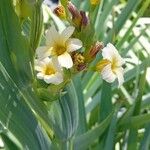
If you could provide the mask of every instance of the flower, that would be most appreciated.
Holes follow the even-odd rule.
[[[70,38],[70,37],[73,33],[75,28],[71,26],[68,27],[60,34],[57,32],[54,26],[52,26],[48,31],[46,34],[46,46],[44,46],[37,48],[36,52],[39,59],[42,59],[49,56],[56,57],[58,58],[58,61],[61,66],[67,68],[67,69],[72,67],[73,66],[73,62],[70,53],[79,49],[82,47],[82,42],[78,39],[74,38]]]
[[[122,67],[123,64],[125,63],[123,59],[119,54],[116,48],[110,43],[108,44],[107,45],[107,46],[102,49],[102,54],[103,58],[96,66],[96,70],[100,72],[102,76],[102,79],[110,83],[114,82],[115,79],[118,78],[118,82],[120,87],[123,84],[124,80],[123,73],[124,75],[124,69]]]
[[[35,70],[38,71],[37,76],[38,79],[43,79],[46,83],[50,84],[51,83],[57,85],[63,82],[63,77],[61,67],[59,64],[57,59],[54,58],[50,58],[48,57],[42,60],[36,60],[35,65]]]

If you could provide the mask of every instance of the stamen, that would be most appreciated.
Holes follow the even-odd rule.
[[[66,52],[66,47],[65,46],[57,45],[54,47],[54,55],[58,56],[61,55]]]
[[[56,71],[52,65],[47,65],[44,72],[45,72],[45,75],[51,75],[56,73]]]

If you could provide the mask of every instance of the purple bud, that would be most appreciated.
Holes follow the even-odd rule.
[[[74,3],[68,2],[68,9],[70,12],[72,16],[72,19],[76,19],[81,18],[80,13],[75,6],[75,5],[72,4]]]
[[[82,16],[82,26],[87,26],[89,22],[88,16],[87,18],[85,11],[84,13],[84,11],[80,11],[80,15]]]

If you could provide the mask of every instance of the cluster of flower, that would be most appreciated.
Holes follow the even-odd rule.
[[[36,76],[40,79],[45,79],[43,80],[47,83],[60,84],[62,81],[63,83],[63,71],[62,67],[69,69],[70,68],[73,66],[73,63],[71,55],[72,52],[77,50],[81,48],[82,46],[82,42],[78,39],[74,38],[70,38],[70,37],[73,33],[75,28],[71,26],[66,28],[61,34],[58,33],[54,26],[52,26],[48,31],[46,35],[46,46],[41,47],[37,48],[36,52],[37,54],[38,59],[36,60],[36,64],[35,69],[40,72]]]
[[[103,59],[98,62],[93,68],[94,71],[100,72],[102,79],[110,83],[114,82],[117,77],[119,86],[124,82],[123,72],[124,72],[122,65],[124,64],[124,60],[123,60],[114,46],[110,43],[104,47],[102,43],[98,41],[89,48],[88,53],[83,51],[77,52],[77,51],[84,47],[83,42],[77,38],[70,38],[75,34],[73,34],[76,29],[78,30],[89,25],[89,19],[84,11],[78,11],[76,7],[69,1],[67,6],[68,10],[71,15],[71,20],[74,26],[70,26],[65,29],[62,33],[59,33],[54,26],[50,27],[46,34],[46,42],[45,46],[39,47],[37,48],[36,53],[37,57],[35,63],[35,69],[37,72],[37,79],[43,79],[47,84],[51,83],[57,85],[64,82],[64,68],[69,69],[74,68],[78,71],[87,70],[88,68],[88,64],[94,60],[98,52],[101,52]],[[67,17],[66,9],[61,5],[54,10],[54,12],[57,16],[62,19],[66,19]],[[94,3],[99,1],[91,1],[91,4],[96,4]]]

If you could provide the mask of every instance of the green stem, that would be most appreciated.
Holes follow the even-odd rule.
[[[60,150],[73,150],[73,144],[71,138],[70,140],[62,141],[60,141],[60,145],[58,146],[60,146]]]

